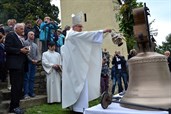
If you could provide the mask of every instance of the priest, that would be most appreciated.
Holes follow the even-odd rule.
[[[101,47],[103,40],[103,33],[111,32],[111,29],[102,30],[94,31],[86,31],[82,32],[83,24],[82,25],[82,20],[83,14],[81,13],[76,15],[72,14],[72,27],[67,33],[65,41],[65,44],[63,45],[61,50],[63,63],[62,64],[62,69],[63,67],[62,74],[62,108],[66,108],[68,107],[72,109],[73,111],[83,113],[84,109],[88,108],[88,102],[91,100],[98,98],[100,95],[100,77],[102,61],[102,52]]]

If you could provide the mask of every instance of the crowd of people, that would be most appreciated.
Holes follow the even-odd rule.
[[[46,18],[45,16],[44,21],[40,19],[35,20],[35,24],[33,27],[33,21],[29,20],[24,23],[24,22],[21,23],[17,23],[17,20],[13,19],[9,19],[6,26],[2,24],[0,24],[0,78],[1,82],[6,82],[6,81],[10,82],[9,85],[8,89],[11,90],[11,100],[9,110],[9,112],[14,112],[18,114],[22,114],[24,112],[23,111],[19,106],[20,99],[25,98],[23,99],[28,99],[37,95],[34,92],[34,83],[37,64],[39,61],[43,60],[42,63],[45,72],[48,66],[45,65],[51,62],[46,63],[47,51],[52,52],[53,52],[55,46],[55,52],[59,54],[58,56],[53,55],[56,57],[60,56],[60,48],[64,43],[66,32],[69,28],[69,26],[68,26],[62,31],[59,27],[58,29],[58,24],[47,16]],[[55,77],[49,76],[50,74],[46,71],[47,77],[47,94],[48,98],[47,102],[49,103],[56,102],[61,102],[60,92],[61,91],[54,87],[56,87],[60,88],[60,83],[57,82]],[[61,59],[60,57],[58,61],[55,57],[56,61],[52,61],[52,64],[56,64],[61,65],[60,61]],[[53,45],[48,43],[53,42],[54,46],[51,46]],[[54,98],[52,97],[57,96],[58,98]],[[55,90],[54,90],[50,88],[55,88]],[[22,96],[23,94],[24,92],[24,96]],[[59,81],[60,82],[60,79],[58,79]],[[50,60],[52,60],[51,57]],[[52,67],[55,68],[55,66]],[[57,95],[55,94],[58,93]]]
[[[102,64],[101,81],[101,95],[104,92],[109,92],[109,81],[111,78],[112,82],[112,86],[111,93],[114,94],[118,94],[116,93],[122,94],[127,90],[128,86],[129,78],[128,71],[128,67],[127,62],[124,56],[121,55],[120,51],[115,51],[115,52],[112,58],[110,58],[111,56],[109,52],[108,53],[106,49],[104,49],[104,51],[102,53],[103,57]],[[118,92],[115,92],[116,86],[117,84],[118,86]],[[110,69],[110,64],[112,64],[111,68]]]
[[[127,61],[133,57],[137,55],[137,53],[136,49],[131,49],[128,55],[128,60],[126,60],[124,56],[121,55],[120,51],[115,51],[114,55],[112,56],[105,48],[102,53],[103,57],[102,64],[101,81],[101,95],[103,92],[111,92],[113,94],[118,94],[123,95],[127,89],[128,88],[129,76],[128,66]],[[163,55],[165,55],[167,59],[168,63],[169,70],[171,73],[171,62],[170,51],[165,51]],[[109,91],[109,82],[110,78],[112,81],[112,87],[111,91]],[[110,65],[108,64],[112,64],[111,68],[109,67]],[[118,90],[117,92],[115,91],[116,89]],[[117,84],[117,88],[116,86]]]
[[[129,80],[127,60],[121,55],[120,51],[115,51],[115,52],[112,58],[107,49],[102,50],[101,46],[103,42],[103,34],[111,32],[111,29],[107,29],[95,31],[82,31],[82,26],[81,15],[72,15],[72,27],[66,26],[63,31],[58,27],[58,24],[49,17],[45,17],[44,20],[40,19],[36,19],[34,27],[31,22],[33,21],[29,20],[24,23],[19,23],[14,19],[9,19],[7,22],[7,26],[0,25],[0,76],[1,82],[7,81],[7,74],[9,74],[9,80],[11,87],[11,100],[9,110],[9,112],[13,112],[17,114],[22,114],[25,112],[19,107],[20,99],[23,98],[22,93],[23,91],[24,95],[24,99],[28,99],[37,95],[34,92],[34,83],[37,63],[41,61],[44,70],[46,74],[47,103],[62,103],[62,108],[66,108],[70,107],[74,111],[79,113],[83,113],[84,109],[88,108],[88,103],[89,101],[99,97],[99,95],[106,91],[109,92],[109,80],[112,79],[112,88],[111,93],[114,94],[118,93],[120,94],[124,93],[127,89]],[[128,55],[128,59],[129,59],[137,54],[136,50],[132,49]],[[165,54],[168,58],[169,68],[171,69],[170,51],[166,51]],[[118,86],[118,90],[119,91],[115,92],[117,84]],[[109,65],[112,64],[112,67]]]

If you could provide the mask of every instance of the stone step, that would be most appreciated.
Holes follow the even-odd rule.
[[[0,91],[2,89],[6,89],[8,84],[6,83],[8,82],[0,82]]]
[[[1,104],[1,108],[6,110],[7,111],[8,110],[10,101],[8,100],[4,101],[2,101]]]
[[[24,100],[26,99],[21,100],[20,106],[22,106],[20,107],[25,109],[28,108],[42,104],[47,103],[47,96],[45,95],[37,95],[36,97],[28,99]]]
[[[8,114],[6,110],[0,110],[0,114]]]
[[[0,92],[0,114],[7,114],[7,110],[5,110],[5,108],[3,104],[2,103],[2,92]]]
[[[45,95],[37,95],[33,98],[25,99],[20,100],[20,107],[24,109],[25,109],[35,106],[42,104],[47,103],[47,96]],[[7,101],[2,101],[2,103],[3,109],[4,109],[8,110],[10,102],[10,100],[5,100]]]
[[[4,89],[0,90],[0,91],[2,95],[2,100],[10,100],[10,93],[11,91],[7,89]],[[34,90],[36,95],[39,95],[40,93],[41,92],[37,92],[37,90]],[[45,95],[46,93],[46,92],[42,90],[42,94]],[[24,97],[24,92],[23,95]],[[40,91],[40,90],[39,89],[39,91]]]
[[[2,94],[2,100],[9,100],[10,98],[10,90],[6,89],[1,89],[3,90],[0,90]]]

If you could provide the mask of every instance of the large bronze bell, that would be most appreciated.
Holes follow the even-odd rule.
[[[169,71],[166,57],[157,53],[153,52],[141,52],[143,53],[138,53],[138,55],[132,58],[128,61],[129,71],[130,80],[129,83],[126,93],[121,100],[121,102],[126,102],[144,105],[147,106],[149,106],[161,108],[167,108],[165,109],[171,108],[171,78],[170,71]],[[130,105],[120,105],[124,107],[131,108],[140,109],[140,107],[133,107]]]
[[[147,106],[169,109],[171,108],[171,75],[168,66],[167,60],[165,56],[157,53],[155,52],[151,52],[150,50],[151,46],[150,42],[150,36],[149,32],[147,14],[146,14],[148,9],[147,7],[143,7],[143,8],[134,9],[133,12],[135,26],[134,27],[134,34],[137,41],[137,43],[140,52],[134,57],[129,60],[128,61],[129,76],[130,78],[128,88],[125,94],[121,100],[121,102],[125,102]],[[143,108],[131,106],[132,105],[127,105],[121,104],[121,106],[129,108],[138,109],[143,109]],[[140,18],[144,18],[145,19],[140,19]]]

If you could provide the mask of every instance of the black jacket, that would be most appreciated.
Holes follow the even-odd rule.
[[[125,56],[116,56],[121,60],[119,61],[118,62],[115,55],[112,60],[112,63],[115,67],[116,73],[118,70],[118,64],[121,64],[121,69],[123,72],[127,72],[127,68],[126,61],[124,57]]]
[[[20,52],[20,49],[24,47],[18,37],[14,32],[11,32],[7,34],[5,42],[6,59],[6,64],[8,69],[13,69],[22,70],[24,68],[25,71],[27,71],[28,67],[28,62],[27,55]]]

